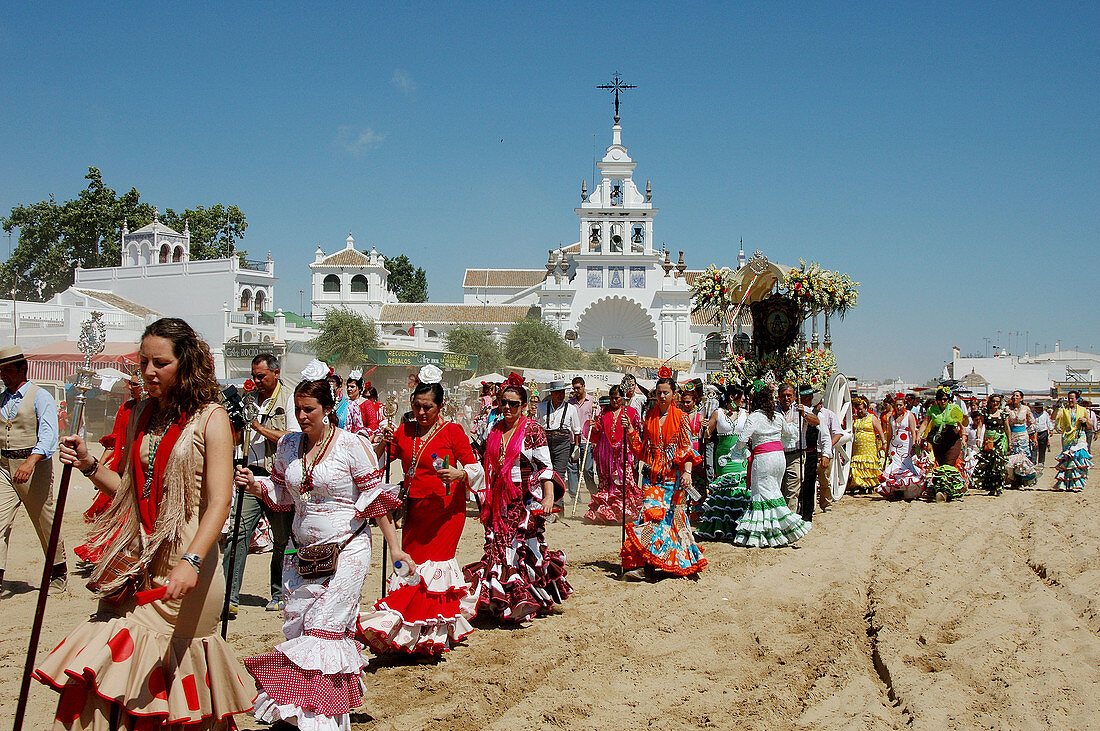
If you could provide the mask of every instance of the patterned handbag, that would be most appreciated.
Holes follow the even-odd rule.
[[[325,579],[335,574],[340,552],[367,527],[368,523],[365,519],[358,529],[347,539],[340,543],[332,542],[297,548],[298,573],[303,579],[312,580],[318,580]]]
[[[103,600],[111,604],[120,605],[134,597],[136,593],[146,582],[145,570],[142,564],[140,555],[128,548],[121,551],[110,558],[97,579],[93,579],[87,582],[86,587],[93,593],[101,596]],[[109,594],[101,594],[102,588],[116,582],[119,578],[130,575],[129,580]],[[142,568],[135,572],[138,567]]]

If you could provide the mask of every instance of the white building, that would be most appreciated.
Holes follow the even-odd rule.
[[[325,311],[338,307],[345,307],[376,321],[380,318],[384,304],[398,302],[397,297],[388,288],[388,271],[385,267],[385,257],[372,248],[368,254],[355,249],[353,236],[349,233],[343,249],[327,256],[319,245],[315,252],[315,259],[309,266],[312,272],[311,305],[314,319],[321,319]]]
[[[155,214],[153,222],[133,232],[123,229],[120,266],[89,269],[76,267],[73,287],[54,298],[61,305],[69,299],[89,298],[106,303],[112,297],[148,310],[154,317],[161,313],[170,313],[187,321],[208,343],[214,356],[218,377],[224,378],[241,370],[241,363],[257,347],[281,353],[287,341],[305,341],[317,335],[313,327],[289,325],[282,311],[273,311],[275,287],[274,263],[269,253],[265,262],[244,263],[236,256],[222,259],[190,260],[190,231],[177,232],[159,221]]]
[[[633,179],[635,164],[622,141],[622,129],[616,117],[611,142],[598,166],[601,178],[589,193],[587,181],[582,182],[580,206],[574,209],[580,236],[576,244],[551,250],[543,268],[465,270],[462,303],[384,304],[377,318],[384,338],[442,338],[453,324],[478,324],[503,337],[514,323],[535,314],[554,326],[569,340],[590,352],[602,347],[610,352],[692,362],[692,371],[717,370],[720,366],[720,349],[704,347],[709,338],[717,345],[717,330],[702,314],[692,314],[690,287],[699,270],[688,270],[681,251],[674,264],[668,252],[654,247],[654,220],[659,210],[652,203],[652,185],[647,181],[643,194]],[[332,301],[344,301],[348,271],[330,280]],[[318,251],[314,279],[314,297],[318,296],[319,265],[333,259]],[[344,251],[332,256],[345,256],[349,261],[357,254]],[[335,298],[337,283],[340,287],[340,299]],[[741,253],[737,265],[745,263]]]
[[[995,392],[1006,393],[1019,389],[1026,394],[1048,394],[1056,384],[1073,383],[1089,384],[1100,381],[1100,355],[1076,350],[1064,351],[1057,344],[1054,351],[1042,354],[1017,356],[1004,353],[990,357],[961,357],[959,347],[953,347],[952,375],[959,380],[972,373],[981,376],[989,382],[990,389]]]

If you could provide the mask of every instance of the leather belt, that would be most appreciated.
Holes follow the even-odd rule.
[[[26,448],[24,449],[20,449],[10,450],[6,449],[0,450],[0,456],[6,459],[24,459],[28,457],[32,454],[33,448]]]

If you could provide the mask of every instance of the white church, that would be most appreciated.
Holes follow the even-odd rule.
[[[546,263],[538,269],[466,269],[461,303],[399,303],[388,288],[384,257],[372,249],[370,253],[357,251],[350,233],[343,249],[327,255],[319,246],[312,264],[312,300],[315,316],[329,307],[346,306],[376,320],[383,340],[439,348],[448,329],[461,323],[484,326],[501,338],[517,322],[534,315],[555,326],[569,340],[589,353],[601,347],[612,353],[691,362],[694,373],[720,368],[715,326],[691,311],[690,285],[701,270],[688,270],[681,251],[674,262],[668,252],[654,247],[654,220],[657,214],[649,181],[642,192],[634,179],[635,164],[622,140],[622,128],[616,115],[612,129],[611,142],[598,166],[601,178],[591,190],[582,182],[580,206],[574,209],[580,238],[570,246],[550,250]],[[738,255],[738,266],[744,265],[744,252]]]

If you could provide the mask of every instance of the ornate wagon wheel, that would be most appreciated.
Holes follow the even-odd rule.
[[[853,426],[851,396],[847,376],[837,372],[831,379],[825,393],[824,400],[825,406],[835,413],[840,421],[844,434],[834,448],[834,457],[830,464],[830,487],[833,499],[838,500],[843,496],[849,479],[853,447]]]

